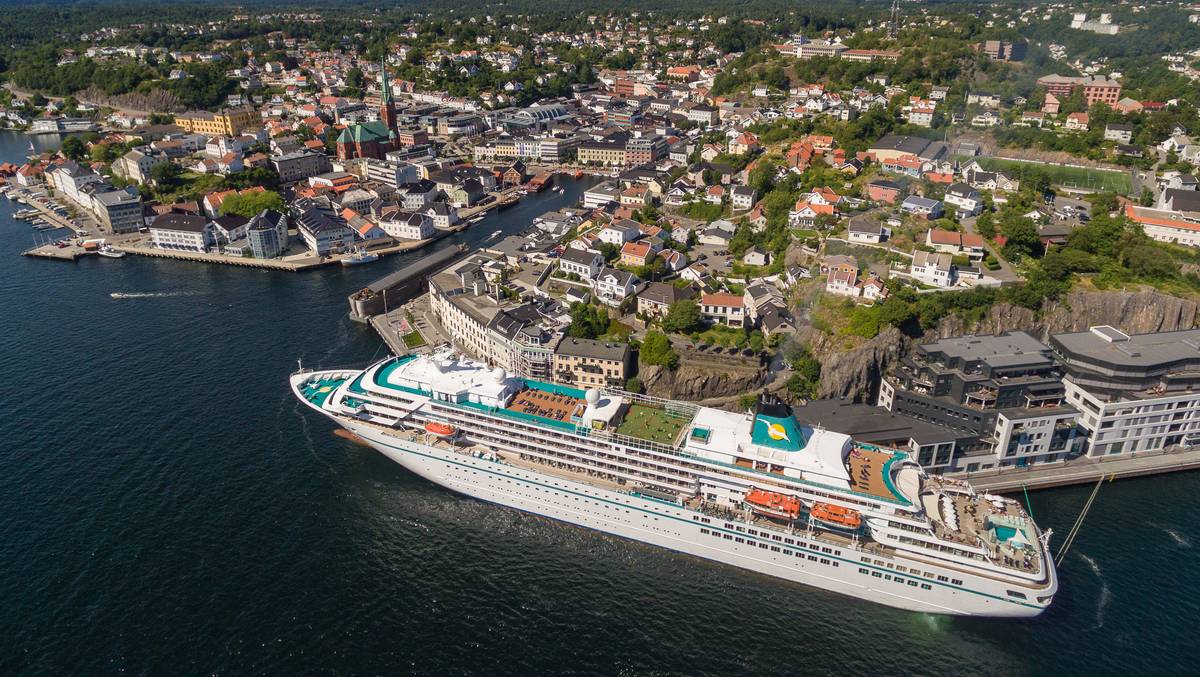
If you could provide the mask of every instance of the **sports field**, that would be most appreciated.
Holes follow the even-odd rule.
[[[993,157],[974,157],[986,170],[998,170],[1009,174],[1019,180],[1023,180],[1026,174],[1032,171],[1038,171],[1046,173],[1054,185],[1076,188],[1084,188],[1102,191],[1111,191],[1121,194],[1130,194],[1132,187],[1129,173],[1121,171],[1057,165]]]

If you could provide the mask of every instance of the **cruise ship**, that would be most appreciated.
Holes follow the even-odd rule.
[[[762,396],[752,411],[739,413],[604,388],[581,389],[519,377],[468,358],[445,345],[431,355],[390,357],[362,369],[304,370],[291,375],[290,387],[301,401],[417,475],[453,491],[512,508],[896,608],[926,613],[992,617],[1025,617],[1040,614],[1051,602],[1058,583],[1048,544],[1050,532],[1042,533],[1016,500],[977,492],[966,482],[929,475],[904,452],[855,442],[847,435],[799,423],[787,403]]]

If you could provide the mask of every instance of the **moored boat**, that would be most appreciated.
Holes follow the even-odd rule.
[[[581,389],[509,374],[505,369],[462,357],[448,345],[429,354],[386,358],[366,368],[295,372],[289,383],[303,405],[335,421],[402,466],[440,486],[489,502],[877,603],[924,613],[1003,617],[1035,616],[1051,604],[1059,586],[1046,532],[1041,531],[1018,502],[1000,502],[977,492],[965,481],[927,474],[906,452],[858,442],[844,434],[801,423],[787,403],[770,396],[761,397],[752,411],[739,413],[627,392],[613,387]]]
[[[378,260],[380,255],[360,249],[342,258],[341,262],[343,266],[349,267],[369,263]]]

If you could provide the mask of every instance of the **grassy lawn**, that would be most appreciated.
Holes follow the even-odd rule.
[[[685,421],[670,415],[661,409],[641,404],[632,404],[617,429],[618,433],[624,435],[668,445],[672,444],[679,433],[685,425]]]
[[[412,349],[426,345],[426,341],[418,330],[414,330],[402,336],[402,340],[407,348]]]
[[[742,329],[734,328],[721,325],[715,325],[700,333],[699,338],[699,343],[704,344],[717,345],[725,347],[745,347],[749,342],[747,335]]]
[[[1012,174],[1015,178],[1022,179],[1024,173],[1033,170],[1046,172],[1053,184],[1069,187],[1088,188],[1098,190],[1112,191],[1121,194],[1129,194],[1132,189],[1130,177],[1127,172],[1111,170],[1062,166],[1033,162],[987,157],[974,158],[987,170],[999,170]]]

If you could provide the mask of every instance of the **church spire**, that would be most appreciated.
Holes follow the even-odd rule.
[[[382,102],[392,102],[392,93],[386,68],[386,58],[381,61],[381,76]]]

